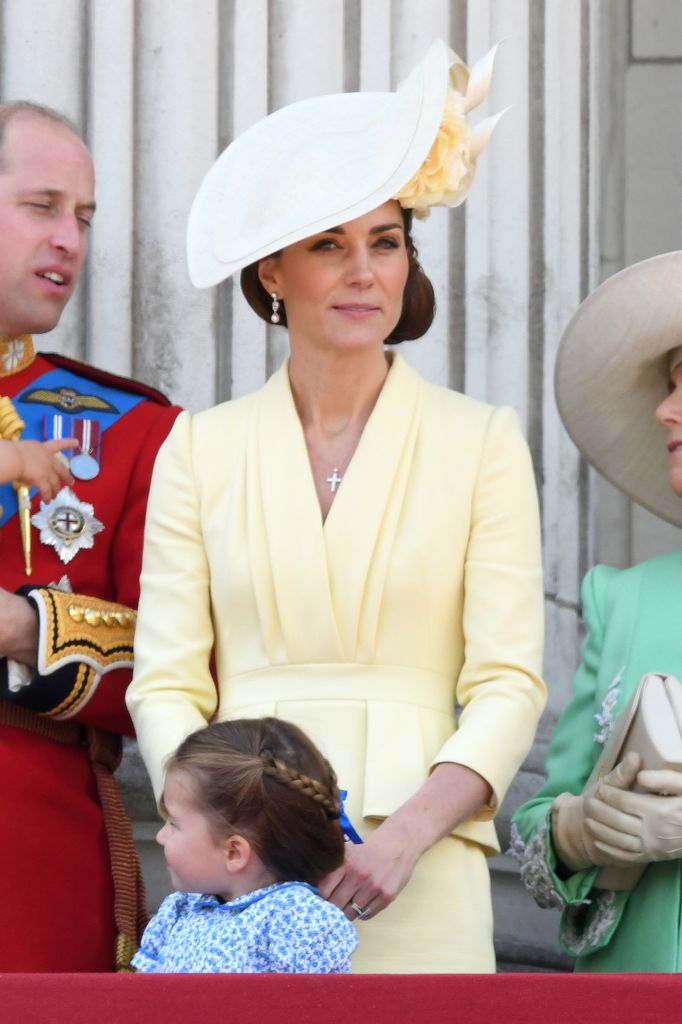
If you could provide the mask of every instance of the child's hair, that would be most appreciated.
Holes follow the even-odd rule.
[[[339,821],[340,809],[339,791],[334,771],[309,738],[292,723],[267,717],[216,722],[188,736],[168,762],[167,771],[181,770],[189,776],[199,811],[205,814],[219,835],[242,834],[278,881],[304,881],[314,885],[343,862],[344,840]]]

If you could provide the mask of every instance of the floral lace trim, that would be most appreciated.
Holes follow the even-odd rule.
[[[520,874],[522,882],[540,907],[564,909],[566,901],[557,890],[546,860],[546,849],[548,824],[546,820],[529,844],[525,844],[516,826],[512,824],[508,854],[520,862]]]
[[[616,922],[618,914],[618,906],[615,892],[608,890],[593,890],[594,895],[590,901],[567,907],[562,923],[561,936],[565,948],[574,955],[579,956],[586,950],[590,951],[599,947]]]
[[[619,688],[624,672],[624,665],[618,672],[608,687],[602,705],[601,712],[597,712],[594,716],[595,721],[599,727],[598,731],[594,733],[593,738],[596,743],[605,744],[613,728],[615,717],[614,711],[619,695]]]
[[[523,860],[527,847],[521,836],[517,826],[512,822],[510,833],[510,846],[506,852],[516,860],[521,863]]]
[[[592,889],[591,898],[570,905],[557,890],[546,860],[546,849],[548,824],[546,820],[531,842],[527,845],[521,837],[516,826],[512,826],[508,853],[521,863],[520,873],[522,881],[538,905],[543,908],[556,908],[564,911],[561,928],[561,939],[566,951],[575,956],[600,948],[618,921],[619,905],[615,892],[608,890]]]

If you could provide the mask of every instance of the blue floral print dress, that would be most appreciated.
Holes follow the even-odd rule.
[[[349,973],[350,958],[358,943],[354,928],[339,909],[319,896],[315,888],[303,882],[286,882],[265,887],[224,903],[216,896],[176,891],[165,899],[143,935],[141,946],[131,962],[137,971],[148,973]]]

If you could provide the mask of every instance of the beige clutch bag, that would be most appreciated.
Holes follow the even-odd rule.
[[[649,672],[640,681],[626,709],[616,720],[611,733],[585,787],[589,789],[613,768],[630,750],[639,753],[641,760],[641,769],[652,770],[668,769],[682,771],[682,685],[675,677]],[[597,875],[595,885],[600,888],[620,891],[633,889],[646,868],[645,863],[629,867],[604,866]]]

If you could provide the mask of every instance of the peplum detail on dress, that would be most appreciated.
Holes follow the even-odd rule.
[[[355,736],[346,738],[357,760],[365,765],[363,793],[350,792],[347,800],[352,820],[383,819],[392,813],[423,783],[441,750],[456,728],[450,681],[434,674],[392,665],[309,664],[271,667],[263,672],[253,672],[229,679],[224,689],[226,698],[217,715],[218,719],[273,716],[300,724],[333,762],[342,783],[347,778],[338,736],[339,711],[356,717]],[[471,820],[454,829],[453,834],[480,844],[489,856],[499,852],[499,846],[492,821]]]

